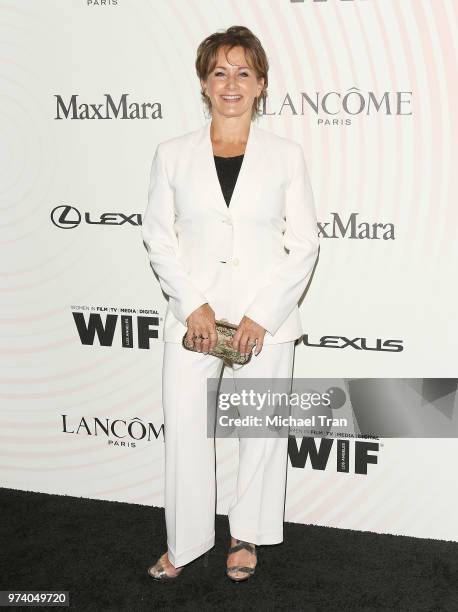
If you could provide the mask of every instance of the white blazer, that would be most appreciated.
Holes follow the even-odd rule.
[[[225,319],[238,325],[245,314],[267,330],[264,340],[265,345],[295,340],[303,334],[298,303],[311,275],[319,248],[319,241],[314,200],[302,147],[295,141],[274,134],[251,123],[243,161],[228,208],[221,190],[213,156],[209,120],[203,127],[157,144],[151,167],[147,206],[142,220],[142,235],[152,267],[168,300],[162,336],[162,341],[180,343],[187,329],[186,319],[200,305],[207,303],[214,309],[216,319]]]

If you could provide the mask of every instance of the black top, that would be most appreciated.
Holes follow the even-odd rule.
[[[224,198],[228,207],[232,196],[244,156],[244,154],[230,157],[224,157],[213,155],[218,176]]]

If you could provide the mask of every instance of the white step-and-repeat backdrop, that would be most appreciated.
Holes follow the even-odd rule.
[[[257,125],[303,144],[315,196],[321,242],[320,260],[310,289],[300,308],[305,334],[296,351],[294,377],[419,379],[411,388],[425,402],[438,399],[443,417],[455,423],[456,385],[449,381],[435,393],[418,392],[422,379],[451,379],[457,376],[457,114],[457,3],[452,0],[118,0],[0,1],[1,23],[1,261],[1,486],[19,489],[163,506],[164,449],[161,399],[162,327],[166,302],[150,266],[140,235],[152,155],[158,142],[194,129],[207,122],[194,65],[197,46],[209,34],[236,24],[248,26],[262,41],[270,61],[268,102]],[[325,448],[320,437],[291,440],[285,519],[294,522],[458,541],[456,455],[456,438],[410,438],[348,439],[344,463],[338,438]],[[237,441],[217,439],[218,512],[225,514],[234,488],[237,465]],[[360,444],[365,446],[369,461],[356,461]]]

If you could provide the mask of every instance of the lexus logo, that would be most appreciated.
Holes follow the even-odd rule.
[[[62,205],[54,208],[51,212],[51,219],[54,225],[62,229],[71,229],[80,225],[84,219],[85,224],[96,225],[112,225],[119,226],[127,223],[136,227],[141,225],[141,215],[137,213],[127,215],[123,213],[111,212],[102,213],[97,218],[91,218],[90,213],[85,211],[84,215],[75,207],[68,205]]]
[[[64,229],[71,229],[77,227],[81,222],[81,214],[75,207],[67,205],[63,205],[55,208],[51,211],[51,220],[55,226]]]

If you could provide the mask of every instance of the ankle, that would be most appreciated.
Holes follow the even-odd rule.
[[[235,546],[236,545],[240,542],[246,542],[252,546],[255,547],[257,546],[253,543],[236,538],[235,539],[232,535],[231,537],[231,546]]]
[[[168,556],[168,552],[165,552],[162,557],[163,561],[167,568],[177,573],[181,571],[183,566],[177,567],[174,566],[170,560]]]

